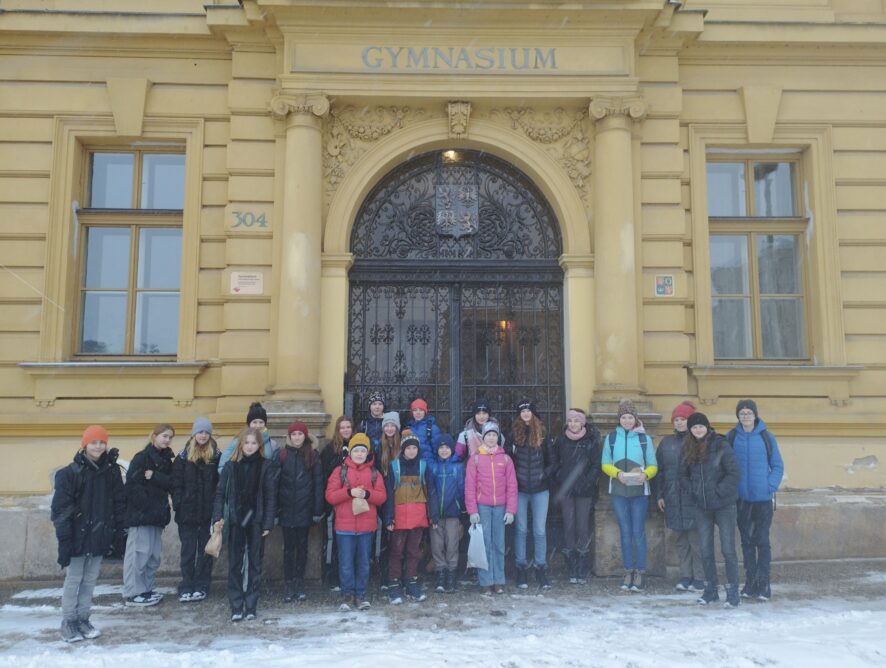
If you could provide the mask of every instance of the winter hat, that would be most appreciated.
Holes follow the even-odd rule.
[[[479,412],[485,412],[491,415],[492,411],[489,402],[485,399],[478,399],[473,406],[472,415],[475,415]]]
[[[209,420],[205,417],[199,416],[201,417],[196,418],[192,426],[191,435],[192,437],[199,433],[204,431],[212,435],[213,426]]]
[[[361,447],[366,449],[368,453],[370,449],[370,442],[368,436],[363,433],[355,433],[348,442],[348,451],[353,452],[355,448]]]
[[[427,402],[423,399],[417,397],[410,405],[410,411],[418,409],[424,410],[423,411],[428,414],[428,406]]]
[[[695,411],[695,405],[690,401],[683,401],[673,409],[671,416],[671,423],[677,418],[681,418],[688,419]]]
[[[414,446],[420,449],[420,442],[417,436],[409,430],[405,430],[403,433],[401,443],[401,452],[405,451],[406,447],[410,446]]]
[[[81,441],[81,447],[84,448],[90,443],[94,441],[101,441],[107,444],[109,439],[107,430],[103,427],[99,425],[92,425],[87,427],[83,434]]]
[[[398,413],[394,411],[383,414],[382,421],[382,428],[386,424],[390,423],[395,425],[398,432],[401,428],[400,418]]]
[[[709,431],[713,431],[711,425],[706,415],[700,412],[694,412],[688,419],[687,425],[689,429],[697,425],[704,425]]]
[[[617,418],[620,420],[621,417],[626,414],[631,414],[639,422],[640,418],[638,413],[632,401],[628,399],[624,399],[619,403],[617,411]]]
[[[533,415],[537,416],[537,409],[535,404],[529,399],[522,399],[517,406],[517,412],[518,414],[525,409],[527,409],[531,411]]]
[[[754,400],[748,399],[744,399],[739,401],[736,407],[736,417],[738,417],[738,413],[743,409],[749,409],[753,411],[755,419],[759,418],[758,408]]]
[[[290,424],[287,430],[287,436],[291,437],[291,436],[295,431],[299,431],[303,433],[307,439],[309,432],[308,428],[304,422],[300,421],[295,421]]]
[[[501,431],[499,425],[495,422],[491,420],[483,424],[482,431],[482,436],[489,432],[493,431],[500,435]]]
[[[440,436],[436,445],[436,449],[439,450],[440,447],[445,446],[454,452],[455,448],[455,443],[453,438],[449,433],[445,433]]]
[[[266,411],[260,402],[255,402],[250,405],[246,420],[247,427],[254,419],[262,419],[267,425],[267,413]]]
[[[377,402],[381,402],[385,406],[385,398],[382,392],[374,392],[368,396],[367,406],[371,406],[371,404]]]
[[[567,411],[567,420],[572,419],[579,419],[583,427],[587,424],[587,415],[582,411],[572,408]]]

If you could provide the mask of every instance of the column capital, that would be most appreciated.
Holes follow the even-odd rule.
[[[626,96],[597,96],[592,99],[589,106],[590,117],[595,120],[601,120],[607,117],[616,116],[622,116],[634,120],[642,120],[648,112],[648,105],[645,99],[640,95],[630,95]]]
[[[560,256],[558,261],[561,268],[572,275],[593,277],[594,261],[594,256],[591,254],[564,254]]]
[[[284,120],[289,115],[311,115],[321,118],[329,112],[330,108],[329,98],[321,93],[292,94],[278,91],[269,102],[269,108],[272,115],[279,120]]]

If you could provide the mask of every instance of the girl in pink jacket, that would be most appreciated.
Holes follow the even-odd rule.
[[[488,565],[488,569],[478,571],[482,594],[504,593],[505,578],[504,567],[505,543],[505,526],[513,522],[517,507],[517,482],[513,462],[501,446],[501,435],[498,423],[488,422],[483,425],[483,445],[468,459],[466,472],[465,493],[465,504],[472,524],[480,524],[482,528]]]

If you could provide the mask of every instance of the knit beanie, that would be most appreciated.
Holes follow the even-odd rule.
[[[291,437],[294,432],[299,431],[303,433],[307,439],[309,435],[309,431],[307,426],[304,422],[300,421],[293,421],[289,426],[287,430],[287,436]]]
[[[401,424],[399,414],[395,411],[383,413],[382,422],[382,427],[387,424],[394,424],[398,432],[401,428]]]
[[[355,433],[348,442],[348,451],[353,452],[355,448],[361,447],[366,449],[368,453],[370,449],[370,442],[368,436],[363,433]]]
[[[500,435],[501,431],[499,425],[491,420],[483,424],[482,431],[482,436],[489,432],[493,431]]]
[[[436,445],[436,449],[439,450],[439,448],[445,446],[454,452],[455,448],[455,442],[452,436],[447,433],[443,433],[439,438]]]
[[[100,441],[107,444],[109,439],[107,430],[103,427],[99,425],[92,425],[87,427],[83,434],[81,441],[81,448],[85,448],[86,445],[94,441]]]
[[[213,430],[213,426],[209,420],[205,417],[201,416],[195,419],[192,426],[191,437],[192,437],[201,432],[206,432],[211,435]]]
[[[410,446],[414,446],[420,449],[420,442],[418,437],[409,430],[403,432],[401,443],[401,452],[405,451],[406,447]]]
[[[372,403],[379,402],[385,405],[385,398],[382,392],[374,392],[369,395],[367,402],[367,406],[371,406]]]
[[[683,401],[673,409],[671,416],[671,422],[678,418],[688,419],[695,411],[695,405],[690,401]]]
[[[738,417],[738,413],[743,409],[749,409],[753,411],[755,419],[759,418],[758,408],[754,400],[748,399],[744,399],[739,401],[736,407],[736,417]]]
[[[706,415],[700,412],[695,412],[688,418],[687,425],[690,430],[693,426],[700,425],[704,425],[708,431],[712,431],[711,425]]]
[[[410,405],[410,410],[412,411],[417,409],[421,409],[423,411],[427,414],[428,410],[428,406],[427,402],[423,399],[417,397]]]
[[[624,399],[619,403],[617,411],[617,418],[620,420],[621,417],[626,414],[632,414],[636,420],[639,421],[639,415],[632,401],[628,399]]]
[[[486,399],[478,399],[473,406],[472,415],[475,415],[479,412],[484,412],[491,415],[492,413],[491,407],[489,403]]]
[[[250,405],[247,415],[246,422],[247,427],[254,419],[260,419],[267,424],[268,420],[266,411],[260,402],[255,402]]]
[[[530,410],[533,415],[537,417],[537,409],[535,404],[529,399],[523,399],[518,403],[516,412],[519,413],[526,409]]]

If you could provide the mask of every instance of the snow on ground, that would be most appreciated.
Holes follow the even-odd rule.
[[[551,666],[652,667],[691,666],[748,668],[763,666],[837,667],[886,666],[886,564],[854,566],[794,566],[776,575],[775,596],[771,603],[744,603],[738,610],[696,606],[695,595],[672,593],[671,583],[654,577],[650,592],[644,595],[621,594],[613,578],[596,578],[588,589],[560,585],[544,596],[513,594],[485,599],[470,589],[456,595],[430,595],[426,602],[390,607],[377,595],[371,612],[338,613],[329,594],[314,589],[310,603],[297,606],[282,604],[274,582],[261,601],[258,621],[233,624],[220,586],[204,604],[179,604],[172,595],[152,609],[128,609],[120,604],[119,587],[105,586],[91,617],[104,634],[99,640],[66,645],[58,639],[60,589],[7,591],[0,599],[0,667],[137,666],[141,668],[240,668],[259,664],[264,668],[298,665],[331,668],[372,665],[381,668],[488,665],[510,668]]]

